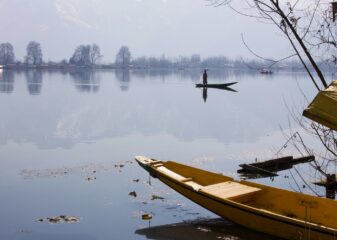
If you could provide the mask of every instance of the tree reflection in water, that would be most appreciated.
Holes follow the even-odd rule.
[[[14,72],[11,70],[4,70],[0,69],[0,92],[3,93],[7,93],[9,94],[13,92],[14,90]]]
[[[120,82],[120,89],[123,91],[127,91],[129,89],[130,83],[130,73],[129,69],[117,69],[115,72],[116,79]]]
[[[30,95],[38,95],[41,93],[42,85],[42,71],[40,70],[27,70],[29,71],[25,71],[25,73],[27,81],[27,88]]]
[[[203,87],[202,90],[203,90],[202,93],[202,97],[205,103],[206,103],[208,96],[208,89],[207,87]],[[239,92],[229,87],[212,87],[212,89],[216,89],[221,90],[233,92]]]
[[[82,69],[84,70],[78,70],[71,72],[70,71],[70,75],[73,79],[75,83],[76,88],[81,92],[95,93],[99,91],[100,87],[100,80],[97,73],[95,71],[87,69]]]

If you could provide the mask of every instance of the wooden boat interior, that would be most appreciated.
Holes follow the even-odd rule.
[[[307,222],[328,228],[337,229],[337,222],[334,218],[337,213],[337,202],[333,200],[322,198],[312,196],[280,189],[245,181],[235,181],[233,178],[199,169],[174,162],[169,161],[165,162],[154,160],[149,160],[146,165],[151,166],[157,172],[198,192],[216,199],[229,201],[240,205],[245,208],[249,208],[251,211],[262,212],[275,216],[290,218],[295,221]]]

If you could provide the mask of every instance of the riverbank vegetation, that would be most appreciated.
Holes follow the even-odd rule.
[[[164,54],[160,57],[148,56],[133,57],[130,49],[126,46],[121,47],[115,57],[115,62],[109,63],[102,63],[103,54],[98,44],[82,44],[77,47],[71,57],[58,61],[44,61],[41,44],[34,41],[28,43],[24,60],[16,59],[14,47],[11,43],[0,43],[0,68],[11,69],[79,69],[168,69],[174,69],[178,70],[189,69],[203,69],[207,68],[228,69],[247,69],[260,71],[262,69],[282,70],[295,71],[301,71],[305,69],[300,61],[290,60],[274,64],[270,67],[270,61],[258,59],[244,59],[239,57],[235,59],[231,59],[225,56],[218,56],[202,57],[198,54],[194,54],[190,56],[182,56],[171,58],[166,57]],[[319,65],[325,70],[332,70],[336,66],[332,64],[323,62]]]

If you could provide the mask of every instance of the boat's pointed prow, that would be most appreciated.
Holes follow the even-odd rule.
[[[144,156],[135,156],[135,160],[140,164],[147,164],[149,159],[150,158],[148,158]]]
[[[151,167],[154,166],[156,166],[156,164],[160,164],[163,162],[155,159],[153,159],[143,156],[135,156],[135,160],[136,160],[138,164],[151,174],[153,174],[153,171],[151,171]]]
[[[155,163],[162,162],[154,159],[153,159],[143,156],[135,156],[135,160],[141,165],[144,165],[148,166]]]

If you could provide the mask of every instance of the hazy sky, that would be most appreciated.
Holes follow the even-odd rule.
[[[257,53],[269,57],[285,56],[289,51],[289,45],[274,26],[263,24],[254,19],[241,16],[226,7],[213,7],[207,6],[207,2],[203,0],[0,0],[0,42],[10,42],[14,45],[17,58],[23,58],[28,41],[33,40],[39,41],[42,45],[45,60],[60,60],[71,56],[75,47],[80,44],[95,43],[99,45],[104,56],[103,62],[114,61],[116,53],[121,45],[128,45],[134,57],[143,55],[152,56],[160,56],[164,54],[169,57],[199,53],[203,56],[225,55],[234,58],[238,56],[253,58],[241,41],[241,33],[243,33],[247,42]]]

